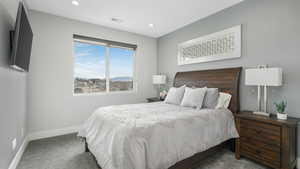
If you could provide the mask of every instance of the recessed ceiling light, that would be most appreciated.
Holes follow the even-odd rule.
[[[73,0],[72,3],[74,6],[79,6],[79,2],[77,0]]]
[[[149,24],[148,26],[152,28],[154,27],[154,24]]]
[[[111,21],[118,23],[124,22],[123,21],[123,20],[116,18],[111,18]]]

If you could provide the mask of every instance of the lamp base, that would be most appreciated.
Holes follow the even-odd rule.
[[[266,116],[270,116],[270,113],[262,112],[253,112],[253,114],[258,115]]]

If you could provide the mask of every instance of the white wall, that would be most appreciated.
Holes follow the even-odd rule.
[[[10,42],[9,31],[14,29],[14,25],[18,4],[17,0],[1,0],[0,3],[0,169],[7,169],[18,149],[22,143],[26,134],[26,80],[27,78],[26,73],[17,72],[9,68],[10,48]],[[12,149],[12,141],[15,137],[17,140],[17,146],[15,150]],[[24,132],[22,136],[22,128]]]
[[[97,107],[108,105],[144,102],[146,98],[155,95],[155,89],[152,84],[152,75],[157,73],[157,43],[156,39],[135,34],[111,29],[99,26],[63,18],[35,11],[30,11],[30,17],[32,24],[34,35],[32,56],[28,81],[29,95],[28,105],[29,113],[29,131],[33,132],[57,129],[79,125],[90,116],[90,115]],[[73,96],[73,53],[72,38],[73,34],[78,34],[98,38],[130,43],[139,45],[136,55],[136,69],[138,88],[137,93],[96,95],[90,96]]]
[[[271,87],[269,91],[269,103],[268,108],[270,112],[275,112],[273,102],[282,100],[283,99],[288,101],[288,112],[290,116],[300,117],[300,112],[298,111],[299,97],[298,87],[300,84],[299,74],[300,70],[299,64],[300,24],[299,20],[300,1],[296,0],[289,0],[285,1],[279,0],[251,0],[242,2],[230,8],[224,10],[206,18],[198,21],[158,39],[158,63],[159,72],[167,74],[172,77],[179,71],[183,71],[200,70],[243,66],[244,68],[267,64],[270,66],[283,68],[284,76],[284,85],[281,87]],[[177,65],[177,44],[240,24],[242,24],[242,58],[227,60],[180,66]],[[245,86],[244,75],[243,70],[241,82],[241,109],[246,110],[256,110],[257,93],[251,91],[257,91],[255,87]]]

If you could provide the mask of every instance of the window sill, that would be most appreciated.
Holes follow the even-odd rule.
[[[96,93],[77,93],[79,94],[73,93],[73,96],[103,96],[112,95],[116,95],[131,94],[136,94],[137,92],[136,90],[132,90],[130,91],[122,91],[108,92],[104,92],[100,93],[102,92]]]

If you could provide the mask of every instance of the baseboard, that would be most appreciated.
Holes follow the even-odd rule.
[[[70,127],[59,129],[50,130],[37,132],[30,133],[28,136],[29,141],[41,139],[46,138],[58,136],[68,134],[75,133],[79,131],[79,126],[73,126],[71,127]]]
[[[8,169],[16,169],[22,157],[29,142],[28,137],[25,137],[22,144],[21,145],[19,149],[13,159],[11,163],[10,164]]]

